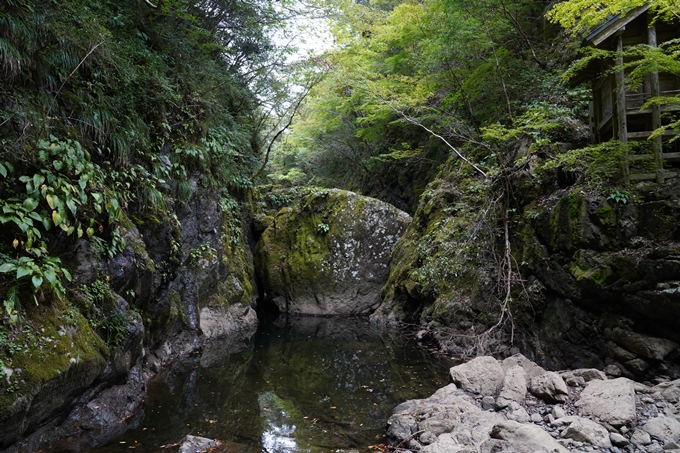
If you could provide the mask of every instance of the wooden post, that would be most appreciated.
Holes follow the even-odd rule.
[[[657,183],[664,183],[663,171],[662,142],[662,137],[659,136],[654,139],[653,146],[653,150],[654,160],[657,166],[657,175],[656,179]],[[658,71],[654,71],[649,75],[650,79],[651,93],[651,97],[658,97],[660,93],[659,75]],[[648,44],[652,47],[657,47],[657,37],[656,28],[653,22],[651,22],[651,15],[648,14]],[[651,106],[652,118],[652,131],[656,130],[661,127],[660,108],[659,104],[654,104]]]
[[[616,47],[617,55],[617,59],[616,63],[618,69],[616,73],[616,101],[617,131],[618,139],[624,144],[628,144],[626,109],[626,100],[625,77],[623,65],[623,37],[622,39],[623,30],[621,30],[616,37],[617,41]],[[628,157],[626,153],[621,166],[623,180],[627,184],[629,181],[629,168]]]

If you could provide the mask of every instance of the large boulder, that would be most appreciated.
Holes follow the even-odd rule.
[[[644,425],[642,429],[653,437],[666,442],[676,442],[680,440],[680,423],[674,418],[663,416],[659,416],[650,420]]]
[[[568,398],[568,389],[563,379],[556,372],[547,372],[542,375],[532,378],[530,382],[530,389],[531,393],[547,402],[565,402]]]
[[[268,228],[263,233],[256,247],[256,267],[266,294],[266,299],[274,303],[280,312],[315,315],[341,314],[346,315],[371,313],[380,303],[380,290],[387,280],[392,249],[411,219],[407,214],[384,202],[346,191],[333,189],[318,191],[303,198],[297,206],[281,210]]]
[[[487,395],[496,395],[503,384],[505,375],[504,371],[500,364],[495,358],[487,356],[482,356],[474,359],[464,364],[453,367],[450,370],[451,381],[462,389],[478,394]]]
[[[620,378],[611,380],[592,380],[581,393],[580,400],[575,403],[582,415],[595,417],[602,421],[617,427],[630,424],[636,419],[635,393],[632,381],[625,378]]]

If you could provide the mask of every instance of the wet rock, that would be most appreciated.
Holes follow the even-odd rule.
[[[571,423],[561,434],[563,438],[567,438],[582,442],[586,442],[599,448],[610,448],[612,445],[610,440],[609,433],[604,427],[597,423],[584,418],[579,418]]]
[[[615,427],[631,424],[636,419],[635,395],[633,386],[631,381],[625,378],[619,378],[605,381],[599,380],[591,381],[582,392],[579,400],[575,404],[579,409],[581,414],[585,416],[592,416]]]
[[[530,387],[529,389],[532,394],[548,402],[565,402],[568,398],[568,389],[563,379],[556,372],[547,372],[542,375],[532,378],[530,382]]]
[[[294,208],[284,208],[279,212],[271,225],[264,231],[258,243],[255,255],[256,267],[267,297],[277,306],[280,312],[316,315],[341,314],[369,314],[380,305],[380,291],[387,280],[392,249],[411,219],[407,214],[384,202],[345,191],[330,189],[320,191],[305,198]]]
[[[491,438],[503,440],[513,443],[529,444],[535,446],[533,451],[540,450],[551,452],[566,453],[569,451],[562,446],[549,434],[536,425],[530,424],[522,424],[512,421],[506,421],[496,424],[492,429],[491,434]]]
[[[478,394],[487,395],[495,395],[498,391],[503,383],[504,379],[504,373],[503,369],[497,360],[492,357],[485,356],[478,357],[464,364],[450,368],[450,375],[452,382],[462,389]]]
[[[674,418],[663,416],[655,417],[651,419],[641,428],[653,438],[668,442],[676,441],[680,440],[680,423]]]
[[[181,442],[179,449],[179,453],[202,453],[207,452],[210,448],[215,447],[218,445],[215,440],[197,436],[187,435]]]

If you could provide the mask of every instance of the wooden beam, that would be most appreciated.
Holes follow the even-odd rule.
[[[596,35],[590,38],[590,43],[595,46],[599,46],[603,42],[610,37],[623,30],[627,24],[633,21],[643,13],[649,9],[649,5],[645,5],[634,9],[614,23]]]
[[[613,136],[626,145],[628,142],[627,131],[626,108],[625,83],[625,78],[623,64],[623,45],[622,32],[618,32],[616,49],[617,53],[617,59],[616,84],[615,88],[616,92],[616,114],[617,118],[615,136]],[[623,180],[626,185],[629,181],[629,167],[627,159],[623,159],[621,163],[621,171]]]
[[[662,136],[657,136],[653,142],[653,152],[657,168],[657,183],[664,183],[663,171],[662,146]],[[648,45],[651,47],[658,47],[657,38],[656,27],[649,13],[647,18],[648,34]],[[659,96],[660,92],[659,74],[657,70],[648,75],[650,80],[651,94],[653,98]],[[651,106],[652,116],[652,131],[661,127],[660,107],[657,103]]]

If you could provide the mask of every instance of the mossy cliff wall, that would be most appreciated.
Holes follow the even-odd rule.
[[[462,354],[497,353],[502,355],[519,350],[547,366],[558,368],[593,366],[617,374],[640,378],[655,374],[677,375],[680,356],[676,349],[680,339],[680,227],[680,182],[659,185],[637,185],[624,197],[609,196],[575,185],[566,187],[556,173],[538,181],[527,172],[514,176],[505,189],[455,170],[450,162],[424,193],[413,221],[394,249],[389,281],[383,290],[383,303],[373,316],[374,323],[412,322],[423,325],[422,336],[432,332],[451,352]],[[505,256],[504,229],[507,223],[511,256]],[[511,282],[509,295],[505,291],[508,277]]]
[[[4,365],[0,374],[0,451],[37,451],[61,436],[82,437],[80,445],[91,448],[106,442],[135,420],[132,409],[143,397],[146,382],[152,373],[176,357],[194,350],[207,338],[223,335],[257,324],[257,317],[249,305],[256,292],[252,257],[247,238],[252,210],[248,193],[238,203],[232,197],[224,210],[225,200],[221,191],[207,189],[192,181],[192,195],[184,203],[168,199],[168,210],[127,218],[120,226],[127,245],[121,253],[110,256],[106,248],[95,249],[90,241],[78,241],[65,264],[73,272],[74,283],[63,300],[45,300],[38,306],[26,305],[19,328],[9,331],[1,338],[0,359]],[[96,404],[104,415],[82,418],[93,398],[127,402],[107,411],[104,404]],[[11,446],[23,437],[22,443]]]

